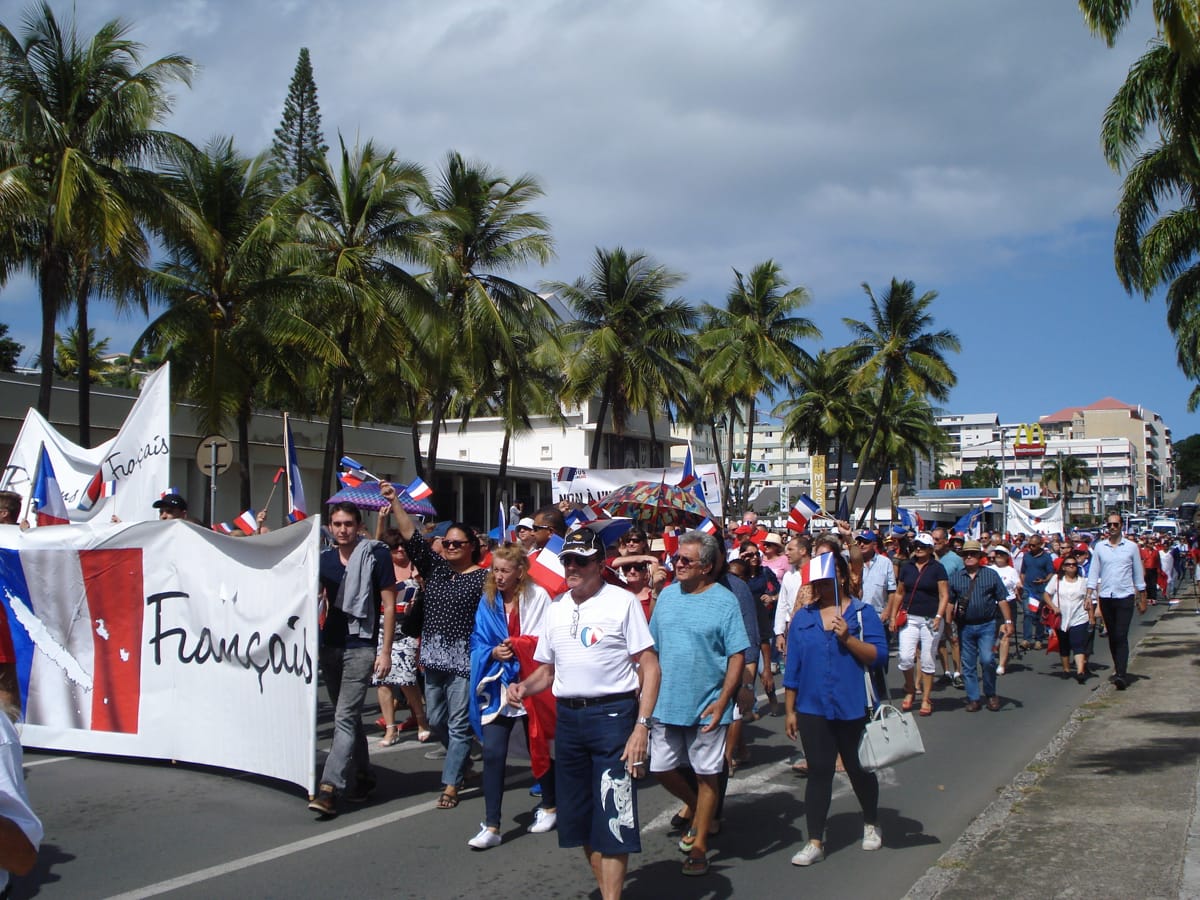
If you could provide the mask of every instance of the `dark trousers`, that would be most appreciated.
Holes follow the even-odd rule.
[[[1128,633],[1132,620],[1134,608],[1134,597],[1126,597],[1100,597],[1100,606],[1105,625],[1107,629],[1109,645],[1114,665],[1115,675],[1125,677],[1129,653]]]
[[[824,831],[830,805],[837,758],[840,754],[853,789],[863,812],[864,824],[875,825],[877,818],[879,787],[876,775],[863,769],[858,756],[858,746],[867,722],[866,717],[854,720],[832,720],[809,714],[798,714],[798,729],[809,771],[805,794],[806,822],[809,840],[824,840]]]
[[[508,749],[511,732],[519,720],[525,730],[526,743],[528,747],[528,716],[512,717],[498,714],[492,721],[483,726],[483,770],[482,779],[485,802],[485,825],[498,828],[501,824],[501,809]],[[556,809],[554,766],[552,761],[550,767],[538,781],[542,789],[542,808]]]

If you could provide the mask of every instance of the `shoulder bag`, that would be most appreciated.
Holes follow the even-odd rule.
[[[898,632],[907,622],[908,610],[915,597],[915,592],[928,565],[924,568],[917,568],[918,576],[915,580],[909,597],[907,603],[898,610],[895,616],[895,628]]]
[[[915,717],[911,712],[903,712],[890,704],[878,703],[868,668],[864,666],[864,680],[868,705],[868,721],[860,741],[858,751],[860,763],[865,770],[873,772],[923,754],[925,750]],[[860,630],[860,640],[863,633],[861,608],[858,615]]]

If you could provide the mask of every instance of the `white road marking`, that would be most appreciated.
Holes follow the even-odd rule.
[[[78,759],[74,756],[60,756],[56,757],[50,757],[28,761],[23,761],[23,768],[28,768],[67,761]]]

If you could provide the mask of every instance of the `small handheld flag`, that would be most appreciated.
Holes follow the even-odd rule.
[[[801,578],[801,585],[808,584],[816,580],[836,578],[836,561],[832,552],[825,552],[813,557],[804,567],[799,570]]]
[[[406,488],[407,493],[415,500],[421,500],[432,496],[433,491],[420,477],[416,477]]]
[[[284,439],[286,478],[288,505],[288,518],[292,523],[307,518],[305,499],[300,468],[289,419],[285,412],[284,417]]]
[[[697,481],[694,466],[692,448],[689,442],[687,447],[687,451],[684,462],[682,475],[678,483],[679,487],[684,488],[688,487]]]
[[[233,533],[234,529],[230,523],[218,522],[212,526],[212,530],[225,535],[230,535]]]
[[[718,526],[710,518],[706,517],[702,522],[697,525],[695,530],[711,535],[715,535],[718,530]],[[678,545],[678,541],[676,539],[676,546]]]
[[[31,495],[31,503],[36,512],[36,523],[39,527],[47,525],[69,525],[69,515],[47,451],[42,445]]]
[[[77,505],[77,509],[85,511],[92,509],[97,502],[101,499],[115,496],[116,486],[116,480],[104,480],[102,470],[98,470],[86,487]]]
[[[234,520],[234,526],[248,536],[258,533],[259,528],[254,509],[249,509],[245,511]]]
[[[567,588],[564,568],[558,556],[564,545],[563,537],[553,535],[544,548],[529,557],[529,577],[553,598],[563,593]]]
[[[789,514],[787,525],[787,530],[802,532],[806,529],[809,522],[821,512],[821,508],[819,504],[806,494],[802,494]]]

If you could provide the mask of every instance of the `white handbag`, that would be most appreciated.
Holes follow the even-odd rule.
[[[869,709],[874,711],[860,740],[858,751],[860,763],[866,771],[873,772],[923,754],[925,750],[915,718],[911,712],[904,712],[889,704],[883,702],[876,707],[877,699],[869,672],[864,666],[864,680]],[[862,633],[861,610],[859,614],[860,636]]]

